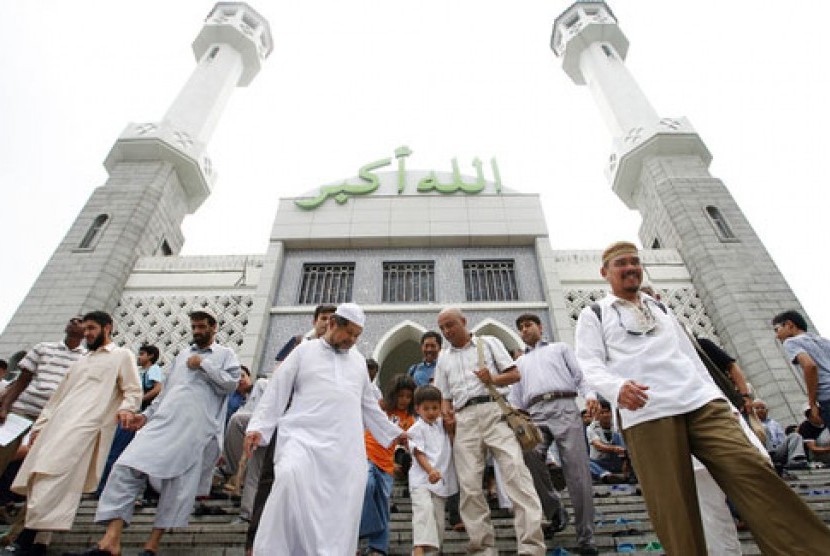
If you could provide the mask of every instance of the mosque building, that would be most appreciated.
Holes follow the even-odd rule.
[[[116,342],[134,348],[145,342],[157,345],[168,362],[190,339],[188,311],[204,306],[220,317],[219,340],[235,349],[243,362],[260,375],[270,373],[276,353],[290,336],[309,331],[316,304],[355,301],[367,312],[367,325],[357,347],[381,363],[381,383],[420,359],[419,340],[422,333],[435,328],[438,310],[449,305],[462,307],[474,333],[498,336],[509,350],[522,347],[513,322],[520,313],[536,312],[553,338],[572,343],[578,312],[608,291],[599,273],[601,250],[563,252],[552,247],[539,196],[503,184],[496,161],[448,159],[444,169],[417,170],[417,146],[392,145],[373,160],[355,161],[355,175],[280,200],[265,254],[179,257],[184,240],[180,223],[209,196],[215,175],[206,147],[233,88],[250,85],[274,48],[268,22],[244,2],[217,2],[193,44],[198,66],[161,120],[128,124],[104,160],[110,178],[93,193],[0,337],[0,354],[15,361],[36,342],[60,335],[68,316],[100,308],[112,313],[116,321]],[[738,359],[751,383],[776,415],[797,420],[806,396],[799,372],[790,366],[769,327],[770,317],[792,307],[806,314],[725,185],[708,173],[711,153],[687,119],[659,116],[624,64],[629,44],[607,2],[580,0],[554,20],[551,48],[574,85],[587,85],[612,135],[612,151],[606,169],[611,187],[624,204],[642,215],[640,238],[645,274],[680,320],[697,334],[712,338]]]

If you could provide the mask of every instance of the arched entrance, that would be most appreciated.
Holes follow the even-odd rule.
[[[412,364],[419,362],[422,358],[420,347],[420,338],[427,329],[412,321],[406,320],[391,328],[378,342],[372,356],[379,363],[380,373],[376,380],[383,391],[395,375],[405,373]]]
[[[508,352],[512,353],[516,350],[524,350],[524,345],[520,337],[512,329],[497,321],[488,317],[476,325],[471,331],[474,335],[488,335],[498,338],[504,345]]]

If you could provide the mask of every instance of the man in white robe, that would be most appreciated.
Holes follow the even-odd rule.
[[[117,422],[126,424],[140,406],[142,390],[134,355],[127,349],[115,346],[111,341],[112,319],[108,313],[97,311],[84,315],[82,324],[89,352],[70,366],[59,385],[33,425],[30,441],[31,448],[11,487],[12,491],[27,496],[25,526],[15,544],[7,547],[7,552],[19,555],[43,554],[48,540],[41,535],[35,543],[36,531],[65,531],[71,528],[82,492],[94,492],[104,467]]]
[[[271,556],[276,554],[355,555],[358,543],[358,530],[368,470],[363,437],[364,424],[382,445],[389,446],[398,438],[405,439],[405,433],[390,421],[379,405],[370,385],[364,357],[353,346],[364,328],[365,316],[360,306],[344,302],[334,313],[323,338],[304,342],[296,347],[271,378],[268,389],[274,388],[274,404],[261,402],[248,427],[246,446],[266,446],[278,426],[274,464],[274,483],[262,514],[261,523],[254,542],[254,555]]]
[[[143,491],[148,477],[158,480],[162,486],[152,533],[141,554],[147,556],[155,555],[164,529],[186,527],[192,509],[201,474],[202,458],[205,448],[215,437],[215,432],[225,418],[227,397],[236,387],[240,373],[240,366],[234,351],[216,343],[217,322],[214,316],[202,310],[190,313],[194,344],[177,356],[161,393],[143,413],[134,416],[132,427],[140,429],[133,441],[116,462],[98,505],[95,522],[107,524],[107,531],[96,547],[91,548],[84,554],[121,554],[121,531],[131,520],[136,496]]]

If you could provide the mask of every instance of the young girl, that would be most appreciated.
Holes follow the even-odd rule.
[[[396,466],[404,464],[396,464],[396,446],[382,447],[367,430],[365,436],[366,450],[369,469],[361,519],[359,537],[367,541],[366,554],[387,553],[389,541],[390,497]],[[389,416],[390,420],[405,430],[415,423],[414,406],[414,393],[416,386],[414,380],[406,374],[396,375],[380,403]]]

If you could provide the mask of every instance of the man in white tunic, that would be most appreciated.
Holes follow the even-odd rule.
[[[35,531],[70,530],[82,492],[94,491],[104,467],[117,421],[125,425],[141,405],[142,390],[134,356],[129,350],[115,346],[111,341],[112,319],[108,313],[96,311],[84,315],[82,324],[89,352],[70,366],[62,381],[42,410],[32,429],[30,442],[32,446],[12,486],[12,490],[27,497],[25,527],[17,539],[14,554],[39,554],[46,548],[41,543],[34,544]]]
[[[217,322],[214,316],[205,310],[190,312],[194,344],[176,357],[161,393],[143,413],[134,416],[132,427],[140,429],[134,440],[116,462],[98,505],[95,522],[107,524],[107,531],[96,547],[89,550],[86,554],[119,554],[122,528],[131,521],[136,495],[143,491],[148,476],[161,482],[160,496],[152,533],[141,555],[153,556],[165,529],[186,527],[200,480],[203,451],[225,418],[227,395],[236,388],[240,373],[239,362],[232,350],[216,343]]]
[[[695,488],[691,454],[703,463],[748,524],[763,554],[824,554],[830,544],[830,530],[779,477],[746,436],[677,320],[657,301],[639,291],[644,274],[636,246],[628,242],[616,242],[603,252],[601,274],[609,283],[613,292],[581,313],[576,327],[576,356],[590,386],[619,406],[624,436],[641,484],[650,519],[667,554],[705,555],[707,550]]]
[[[364,357],[353,346],[364,328],[365,316],[360,306],[345,302],[339,306],[329,322],[327,331],[322,338],[305,342],[296,347],[270,379],[269,389],[274,388],[274,403],[266,405],[269,411],[263,411],[263,400],[248,425],[246,445],[265,446],[278,426],[274,463],[274,482],[262,514],[261,523],[254,542],[254,554],[269,556],[280,554],[354,555],[357,549],[359,523],[368,473],[363,430],[367,427],[382,446],[390,446],[397,438],[406,439],[405,433],[390,421],[379,405],[370,385]]]

